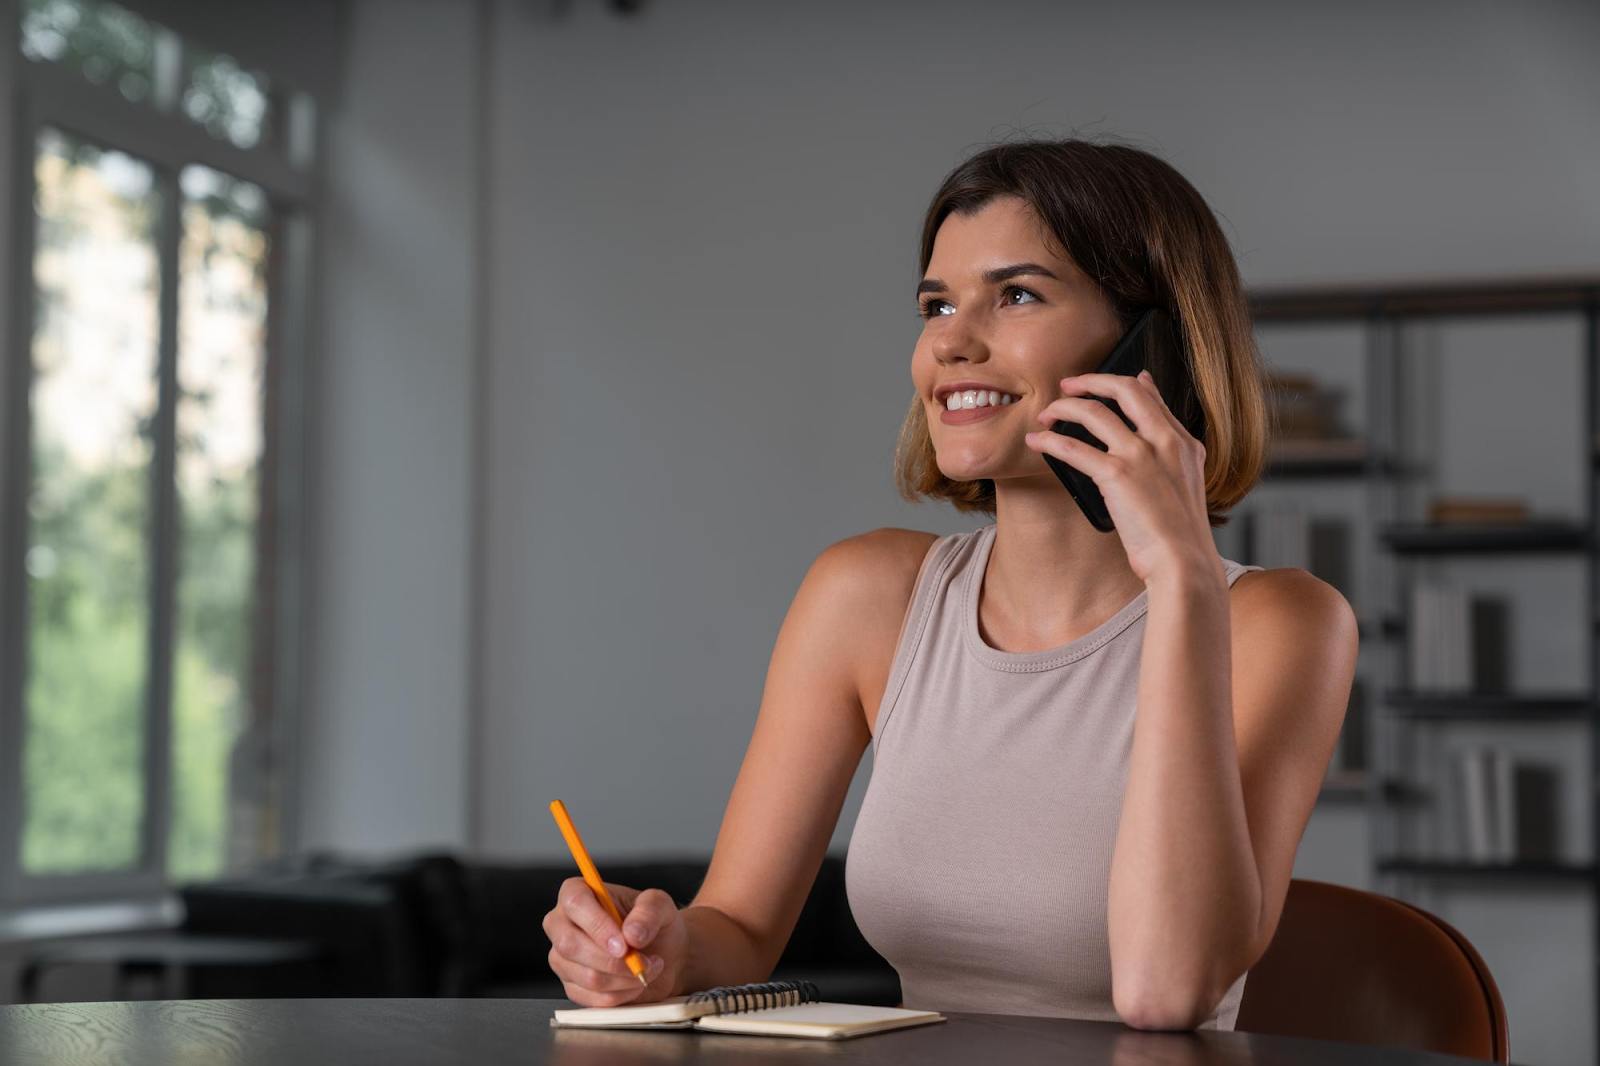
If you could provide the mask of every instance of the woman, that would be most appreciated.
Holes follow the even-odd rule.
[[[1355,617],[1340,593],[1303,570],[1250,568],[1218,556],[1211,532],[1260,477],[1266,433],[1261,365],[1234,259],[1207,204],[1173,167],[1133,147],[1068,140],[1002,144],[976,155],[948,175],[925,215],[918,300],[925,324],[912,356],[913,401],[901,432],[896,471],[901,493],[995,516],[989,527],[950,536],[884,528],[831,545],[813,562],[781,627],[758,716],[701,892],[680,911],[663,891],[612,888],[626,919],[619,930],[578,877],[567,881],[545,921],[552,967],[576,1003],[611,1006],[766,978],[782,952],[815,876],[865,745],[874,744],[873,776],[851,840],[846,873],[851,907],[864,934],[900,973],[906,1007],[1118,1019],[1138,1029],[1232,1028],[1247,972],[1272,940],[1301,838],[1343,720],[1358,651]],[[1179,327],[1138,378],[1093,373],[1140,312],[1160,306]],[[1116,527],[1097,532],[1045,462],[1048,453],[1094,478]],[[1047,429],[1056,419],[1080,423],[1109,447],[1104,452]],[[620,958],[631,947],[645,951],[650,984],[642,989]],[[1117,401],[1129,427],[1093,395]]]

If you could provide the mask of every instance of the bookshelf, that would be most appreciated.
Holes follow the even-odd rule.
[[[1373,876],[1379,890],[1403,898],[1438,884],[1469,882],[1533,888],[1566,885],[1586,890],[1600,903],[1600,623],[1600,275],[1522,279],[1256,290],[1250,295],[1256,325],[1350,326],[1360,334],[1362,426],[1358,435],[1272,443],[1264,483],[1340,481],[1362,491],[1366,519],[1352,532],[1350,550],[1368,557],[1356,607],[1367,674],[1357,671],[1363,697],[1351,705],[1363,738],[1364,768],[1331,767],[1318,804],[1365,805]],[[1403,365],[1410,355],[1405,324],[1444,317],[1474,329],[1515,316],[1562,316],[1581,325],[1574,398],[1581,409],[1580,434],[1575,440],[1585,509],[1581,518],[1437,525],[1400,514],[1402,495],[1427,477],[1424,466],[1407,453],[1407,404],[1444,401],[1409,393]],[[1494,560],[1576,557],[1586,565],[1580,638],[1588,690],[1416,692],[1408,676],[1407,646],[1414,632],[1408,594],[1415,565],[1434,565],[1447,557],[1481,557]],[[1418,734],[1445,728],[1570,729],[1573,722],[1585,727],[1583,788],[1560,793],[1563,800],[1581,795],[1588,812],[1560,812],[1563,818],[1588,819],[1587,855],[1483,862],[1425,854],[1401,832],[1411,812],[1459,802],[1446,774],[1428,780],[1415,768]],[[1540,373],[1535,352],[1519,353],[1511,373]],[[1592,959],[1600,968],[1600,922],[1596,922]]]
[[[1584,694],[1536,693],[1503,694],[1470,692],[1459,694],[1419,693],[1396,688],[1386,690],[1384,702],[1394,717],[1414,719],[1484,719],[1507,720],[1556,719],[1588,719],[1594,701]]]
[[[1424,523],[1393,523],[1381,530],[1380,537],[1391,551],[1410,554],[1460,552],[1589,552],[1590,530],[1588,526],[1562,521],[1530,520],[1514,524],[1469,526],[1441,526]]]

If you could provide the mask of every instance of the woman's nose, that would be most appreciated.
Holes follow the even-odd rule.
[[[970,318],[964,317],[959,312],[943,325],[932,345],[933,356],[941,363],[948,363],[957,359],[980,362],[987,359],[988,349],[981,327]]]

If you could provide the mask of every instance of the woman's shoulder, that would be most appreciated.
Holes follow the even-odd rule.
[[[832,556],[828,564],[836,577],[836,595],[849,598],[845,612],[854,636],[851,668],[869,731],[873,730],[879,702],[886,684],[899,638],[909,615],[918,582],[935,544],[944,538],[937,534],[901,528],[884,527],[853,536],[830,546],[823,554]]]
[[[908,581],[914,582],[935,543],[944,538],[939,534],[896,527],[881,527],[844,539],[831,546],[827,551],[839,555],[841,564],[856,571],[856,576],[877,586],[897,589]]]
[[[863,635],[862,648],[872,661],[877,658],[875,647],[880,637],[889,642],[891,650],[927,561],[932,558],[932,547],[943,538],[938,534],[893,527],[882,527],[835,542],[821,554],[816,565],[826,569],[833,594],[849,601],[840,605],[852,620],[852,628]]]
[[[1355,630],[1356,622],[1353,610],[1343,594],[1335,587],[1302,568],[1279,567],[1242,572],[1234,581],[1230,589],[1231,612],[1236,627],[1243,623],[1265,633],[1285,627],[1326,631],[1330,628]]]
[[[901,598],[898,594],[903,591],[909,594],[933,545],[942,538],[939,534],[895,527],[881,527],[837,541],[824,550],[818,561],[838,572],[844,583],[859,590],[879,593],[891,601]]]

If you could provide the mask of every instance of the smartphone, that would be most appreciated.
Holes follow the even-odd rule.
[[[1137,319],[1098,368],[1097,373],[1135,376],[1146,367],[1147,343],[1153,336],[1166,336],[1165,323],[1155,321],[1164,314],[1159,307],[1151,307]],[[1098,487],[1091,476],[1048,453],[1044,453],[1044,458],[1093,526],[1101,532],[1112,532],[1114,524]],[[1110,449],[1079,423],[1058,420],[1050,427],[1053,431],[1082,441],[1104,452]],[[1135,424],[1124,415],[1114,400],[1096,396],[1090,396],[1109,407],[1132,430]]]

